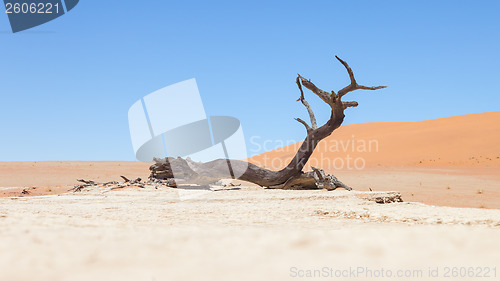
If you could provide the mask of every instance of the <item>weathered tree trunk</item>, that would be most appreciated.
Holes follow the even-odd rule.
[[[359,104],[353,101],[349,102],[342,102],[342,97],[352,91],[360,89],[369,90],[378,90],[387,86],[368,87],[357,84],[352,71],[348,64],[336,56],[346,69],[349,75],[351,83],[336,93],[333,91],[327,92],[318,88],[310,81],[298,74],[296,81],[301,94],[299,99],[308,111],[311,122],[311,126],[299,118],[295,119],[306,127],[307,134],[305,139],[294,157],[286,167],[278,171],[271,171],[243,161],[235,160],[230,161],[232,170],[239,171],[239,179],[271,188],[292,189],[310,189],[325,188],[331,190],[341,187],[351,190],[349,186],[345,185],[332,175],[325,175],[324,171],[313,167],[313,171],[304,173],[303,169],[319,142],[328,136],[344,122],[344,110],[349,107],[355,107]],[[155,159],[155,164],[150,167],[151,173],[150,178],[163,179],[174,178],[175,170],[175,181],[180,182],[202,184],[207,184],[228,176],[227,175],[228,159],[220,159],[205,163],[194,162],[188,159],[176,158],[166,158],[164,159]],[[318,128],[314,114],[303,93],[302,86],[310,90],[331,107],[331,118],[322,126]]]

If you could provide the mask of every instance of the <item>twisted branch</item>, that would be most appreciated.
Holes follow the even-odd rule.
[[[299,118],[295,118],[295,120],[302,124],[306,127],[307,133],[310,133],[313,129],[303,120]]]
[[[299,74],[298,73],[298,77],[302,83],[303,86],[310,90],[323,100],[327,104],[331,105],[335,102],[334,101],[332,97],[336,94],[334,92],[330,93],[320,89],[309,80],[306,79]]]
[[[379,86],[371,87],[360,85],[358,85],[356,81],[352,70],[348,64],[337,56],[335,56],[344,66],[346,69],[349,75],[351,83],[347,86],[340,90],[338,92],[339,97],[341,97],[350,92],[356,90],[360,89],[367,90],[375,90],[385,88],[388,86]]]
[[[296,83],[301,93],[301,94],[300,98],[296,101],[299,101],[300,100],[302,103],[306,108],[308,112],[311,122],[312,129],[317,129],[317,124],[315,116],[309,104],[305,99],[301,84],[300,85],[299,77],[296,78]],[[309,132],[311,128],[304,121],[299,118],[294,119],[305,125],[307,130]]]

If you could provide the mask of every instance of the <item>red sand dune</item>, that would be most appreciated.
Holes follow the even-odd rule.
[[[342,126],[330,136],[321,142],[309,161],[310,165],[320,167],[326,170],[350,170],[362,167],[391,166],[421,167],[436,166],[443,166],[464,167],[469,166],[492,167],[500,167],[500,111],[458,116],[415,122],[392,122],[355,124]],[[255,156],[248,159],[253,163],[265,166],[272,169],[280,169],[293,157],[300,144],[298,143]]]

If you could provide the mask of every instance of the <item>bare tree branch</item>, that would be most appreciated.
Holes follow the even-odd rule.
[[[316,119],[314,113],[311,108],[307,101],[305,99],[301,84],[300,83],[299,77],[296,78],[296,83],[301,93],[301,95],[299,99],[306,108],[308,112],[311,122],[312,129],[317,129],[317,124]],[[299,119],[295,119],[300,122]],[[307,125],[306,129],[308,127]]]
[[[358,102],[354,101],[349,101],[347,102],[342,102],[342,103],[344,107],[344,109],[348,108],[349,107],[356,107],[358,106]]]
[[[307,133],[311,133],[309,132],[312,131],[312,128],[303,120],[299,118],[295,118],[295,120],[302,124],[306,127]]]
[[[375,86],[371,87],[359,85],[358,84],[357,89],[370,90],[375,90],[380,89],[387,88],[387,86]]]
[[[367,90],[375,90],[385,88],[388,86],[383,86],[369,87],[361,85],[358,85],[356,81],[352,70],[348,64],[337,56],[335,56],[344,66],[346,69],[349,75],[351,83],[349,85],[338,91],[338,95],[341,97],[350,92],[356,90],[360,89]]]
[[[344,66],[346,69],[349,75],[351,81],[351,85],[356,85],[357,83],[356,81],[352,70],[348,64],[337,56],[335,56]]]
[[[333,103],[333,101],[332,94],[320,89],[310,81],[306,79],[299,74],[298,73],[298,77],[301,81],[303,86],[304,86],[310,90],[323,100],[326,103],[330,105],[334,104]]]

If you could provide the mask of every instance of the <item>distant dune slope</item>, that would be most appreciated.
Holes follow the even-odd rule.
[[[458,116],[415,122],[392,122],[355,124],[342,126],[320,144],[308,164],[314,166],[321,167],[326,170],[352,169],[363,166],[454,166],[500,166],[500,111]],[[273,169],[278,169],[284,166],[294,155],[300,144],[298,143],[255,156],[248,159],[253,163]]]

